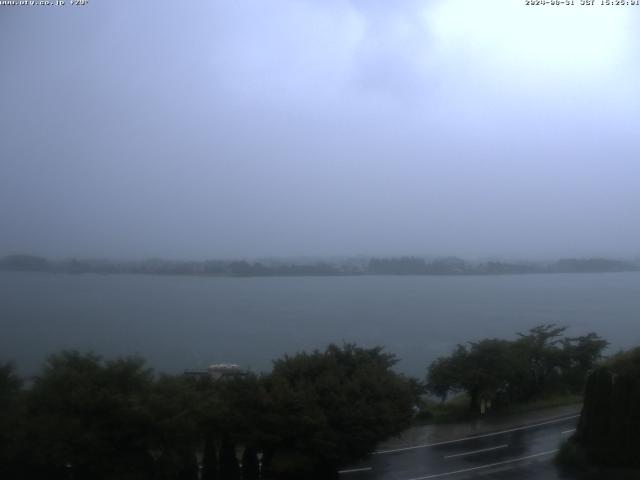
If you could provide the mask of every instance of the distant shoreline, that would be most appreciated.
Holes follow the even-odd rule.
[[[52,260],[38,256],[21,254],[6,256],[0,260],[0,271],[14,271],[77,274],[85,273],[96,274],[119,274],[170,275],[216,277],[291,277],[378,276],[382,275],[403,276],[471,276],[531,274],[578,273],[607,273],[640,271],[640,263],[635,261],[600,258],[568,258],[550,262],[517,262],[495,261],[473,262],[454,257],[441,258],[429,261],[419,257],[359,258],[341,261],[320,261],[312,263],[298,263],[291,261],[252,261],[240,260],[176,261],[159,259],[136,261],[121,261],[84,259]]]

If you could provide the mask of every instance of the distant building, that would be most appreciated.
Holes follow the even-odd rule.
[[[207,369],[197,370],[185,370],[184,375],[188,377],[203,378],[209,378],[213,380],[218,380],[222,378],[230,378],[246,376],[248,372],[240,367],[241,366],[234,364],[223,363],[219,364],[212,364]]]

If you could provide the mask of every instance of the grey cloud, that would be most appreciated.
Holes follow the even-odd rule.
[[[636,124],[639,97],[629,80],[639,72],[631,45],[616,65],[580,76],[569,69],[561,75],[508,62],[457,38],[447,42],[423,20],[436,11],[419,1],[400,6],[387,2],[212,2],[183,6],[172,3],[99,2],[77,11],[49,11],[15,8],[0,13],[3,72],[0,167],[0,254],[27,251],[57,256],[172,256],[197,258],[227,256],[406,253],[477,255],[521,255],[636,254],[640,232],[634,220],[639,214]]]

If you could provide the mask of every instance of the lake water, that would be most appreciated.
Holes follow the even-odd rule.
[[[92,350],[107,357],[137,353],[143,355],[156,370],[174,372],[220,362],[234,362],[257,371],[269,370],[272,358],[305,349],[322,348],[331,342],[355,342],[363,346],[382,345],[401,359],[397,369],[422,378],[431,359],[449,352],[457,343],[489,337],[513,338],[515,333],[544,322],[570,326],[568,333],[574,335],[595,331],[610,341],[614,349],[640,345],[640,273],[518,275],[500,276],[387,276],[271,278],[224,278],[124,275],[77,275],[0,272],[0,360],[15,359],[22,374],[36,373],[47,354],[66,348]]]

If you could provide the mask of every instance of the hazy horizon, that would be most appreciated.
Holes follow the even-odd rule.
[[[133,3],[116,0],[79,7],[3,7],[0,18],[3,82],[0,92],[0,254],[31,253],[57,258],[202,258],[417,255],[487,258],[637,257],[640,253],[640,167],[637,128],[640,94],[633,80],[640,74],[640,18],[636,8],[531,8],[510,0],[481,3],[461,0],[391,3],[379,0],[215,1],[182,6],[173,2]]]
[[[532,263],[543,263],[569,259],[587,260],[592,259],[601,259],[627,261],[640,261],[640,255],[604,255],[600,254],[586,255],[544,256],[522,256],[488,255],[465,256],[453,254],[444,254],[440,255],[411,252],[405,253],[342,254],[330,254],[322,255],[318,254],[296,255],[241,255],[219,256],[210,255],[197,257],[193,256],[142,256],[136,257],[92,256],[85,257],[76,255],[68,255],[50,256],[40,255],[36,252],[12,252],[5,255],[0,255],[0,259],[9,257],[22,255],[39,257],[55,262],[60,262],[74,259],[79,260],[113,262],[142,262],[154,260],[172,262],[240,261],[259,262],[288,262],[301,263],[350,261],[359,259],[364,260],[375,258],[387,259],[408,258],[419,258],[431,261],[456,258],[472,263],[494,261]]]

